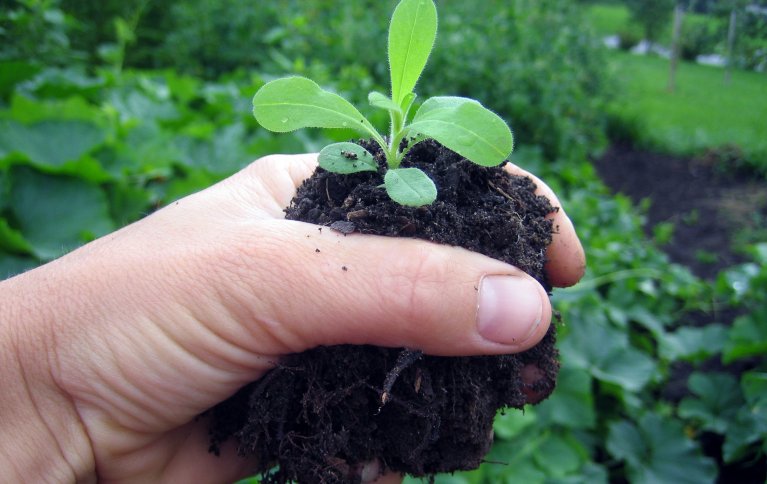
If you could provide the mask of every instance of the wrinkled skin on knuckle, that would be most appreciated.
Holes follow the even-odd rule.
[[[382,305],[398,323],[412,329],[415,332],[424,333],[431,332],[439,321],[439,311],[434,311],[441,306],[442,289],[450,278],[450,262],[443,251],[437,250],[426,243],[415,243],[401,249],[395,257],[391,258],[384,270],[384,275],[379,279],[380,301]]]
[[[278,235],[266,224],[262,228],[260,224],[259,236],[254,239],[242,238],[214,257],[218,262],[214,270],[215,282],[210,285],[219,289],[217,300],[226,302],[226,310],[241,333],[237,343],[249,351],[267,355],[293,351],[301,346],[299,337],[290,324],[283,324],[289,319],[285,313],[285,305],[294,295],[294,288],[299,286],[298,273],[291,267],[301,263],[293,251],[286,257],[285,246],[291,242]]]

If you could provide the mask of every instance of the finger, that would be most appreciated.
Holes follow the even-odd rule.
[[[313,174],[318,164],[316,153],[294,155],[272,155],[261,158],[253,162],[249,166],[220,183],[216,188],[223,188],[229,197],[236,197],[249,207],[261,209],[266,215],[275,218],[284,218],[284,210],[290,203],[301,183]]]
[[[345,236],[310,224],[281,220],[260,221],[256,232],[249,237],[237,237],[248,242],[229,251],[238,259],[219,263],[219,270],[206,275],[211,287],[217,287],[250,314],[258,318],[257,327],[248,329],[252,347],[247,349],[260,354],[275,355],[298,352],[320,345],[347,344],[373,344],[381,346],[417,348],[431,354],[452,355],[506,354],[525,350],[537,343],[545,333],[551,320],[551,308],[545,291],[534,279],[515,267],[467,250],[413,239],[398,239],[355,234]]]
[[[303,154],[301,155],[277,155],[264,157],[254,162],[236,177],[242,176],[248,181],[243,184],[238,182],[231,184],[240,189],[245,186],[248,199],[255,205],[264,205],[264,200],[269,200],[269,216],[282,218],[284,207],[288,206],[298,186],[313,173],[317,165],[316,154]],[[536,193],[547,197],[557,210],[548,216],[554,222],[554,235],[552,243],[547,250],[547,262],[546,267],[550,282],[555,286],[566,287],[576,284],[584,274],[586,264],[585,253],[572,223],[554,192],[540,178],[510,163],[504,166],[509,173],[531,177],[537,186]]]
[[[210,439],[210,422],[206,419],[201,419],[179,429],[175,433],[188,433],[177,446],[168,447],[175,450],[175,455],[166,461],[160,481],[167,482],[184,482],[207,483],[234,482],[256,474],[257,462],[254,457],[243,457],[238,454],[235,442],[231,439],[221,444],[218,454],[214,454],[209,451]]]
[[[539,178],[513,164],[509,163],[505,165],[506,172],[516,175],[530,177],[537,186],[536,194],[546,196],[557,210],[547,217],[553,220],[554,230],[553,239],[546,253],[547,258],[546,269],[551,284],[558,287],[567,287],[576,284],[584,274],[586,265],[585,253],[572,223],[554,192]]]

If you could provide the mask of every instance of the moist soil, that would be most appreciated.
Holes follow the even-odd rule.
[[[265,482],[339,483],[360,481],[363,463],[378,460],[382,469],[419,476],[476,468],[492,446],[492,421],[499,409],[537,403],[553,392],[558,368],[554,324],[537,347],[515,355],[469,357],[435,357],[411,349],[347,345],[317,348],[282,359],[277,367],[211,411],[212,452],[227,438],[236,438],[240,454],[257,457]],[[529,178],[508,175],[501,167],[479,167],[433,141],[420,142],[408,154],[401,167],[416,166],[427,172],[438,188],[438,199],[429,206],[417,208],[399,206],[390,200],[381,186],[385,160],[375,144],[360,141],[377,159],[382,171],[343,175],[332,174],[320,168],[302,186],[286,211],[287,218],[308,222],[347,234],[359,233],[418,238],[467,248],[521,268],[550,290],[544,271],[545,252],[555,228],[546,216],[555,210],[546,198],[534,195],[535,185]],[[339,266],[338,271],[355,270]]]
[[[661,223],[668,222],[673,224],[673,234],[670,241],[661,247],[673,261],[689,267],[694,274],[705,279],[713,279],[721,270],[745,261],[743,256],[735,250],[738,235],[759,229],[767,218],[767,188],[763,179],[752,173],[722,169],[722,165],[733,165],[735,160],[727,160],[728,153],[713,151],[697,157],[683,157],[637,149],[627,144],[615,144],[607,150],[603,156],[594,162],[601,178],[613,191],[625,194],[637,203],[649,198],[646,231],[652,237],[654,227]]]

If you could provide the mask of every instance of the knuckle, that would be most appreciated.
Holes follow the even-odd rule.
[[[403,322],[422,326],[430,323],[434,316],[434,307],[439,304],[450,267],[449,261],[444,252],[429,244],[415,244],[401,252],[388,267],[381,281],[382,302],[392,317],[403,320]]]

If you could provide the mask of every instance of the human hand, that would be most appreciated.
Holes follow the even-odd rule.
[[[268,156],[221,183],[179,201],[134,224],[91,243],[47,265],[0,284],[0,365],[8,390],[0,398],[0,463],[9,465],[20,481],[35,478],[58,481],[227,482],[247,474],[253,463],[236,456],[233,447],[225,447],[220,458],[207,453],[207,425],[196,417],[272,367],[281,356],[317,346],[343,343],[418,348],[429,354],[450,355],[500,354],[522,351],[537,343],[550,325],[551,309],[545,290],[534,280],[514,267],[469,251],[410,239],[395,239],[356,234],[346,237],[308,224],[283,220],[283,212],[299,184],[316,168],[316,155]],[[580,279],[585,263],[583,250],[563,210],[552,215],[558,228],[548,252],[548,275],[553,285],[568,286]],[[539,191],[559,206],[551,190],[537,180]]]

